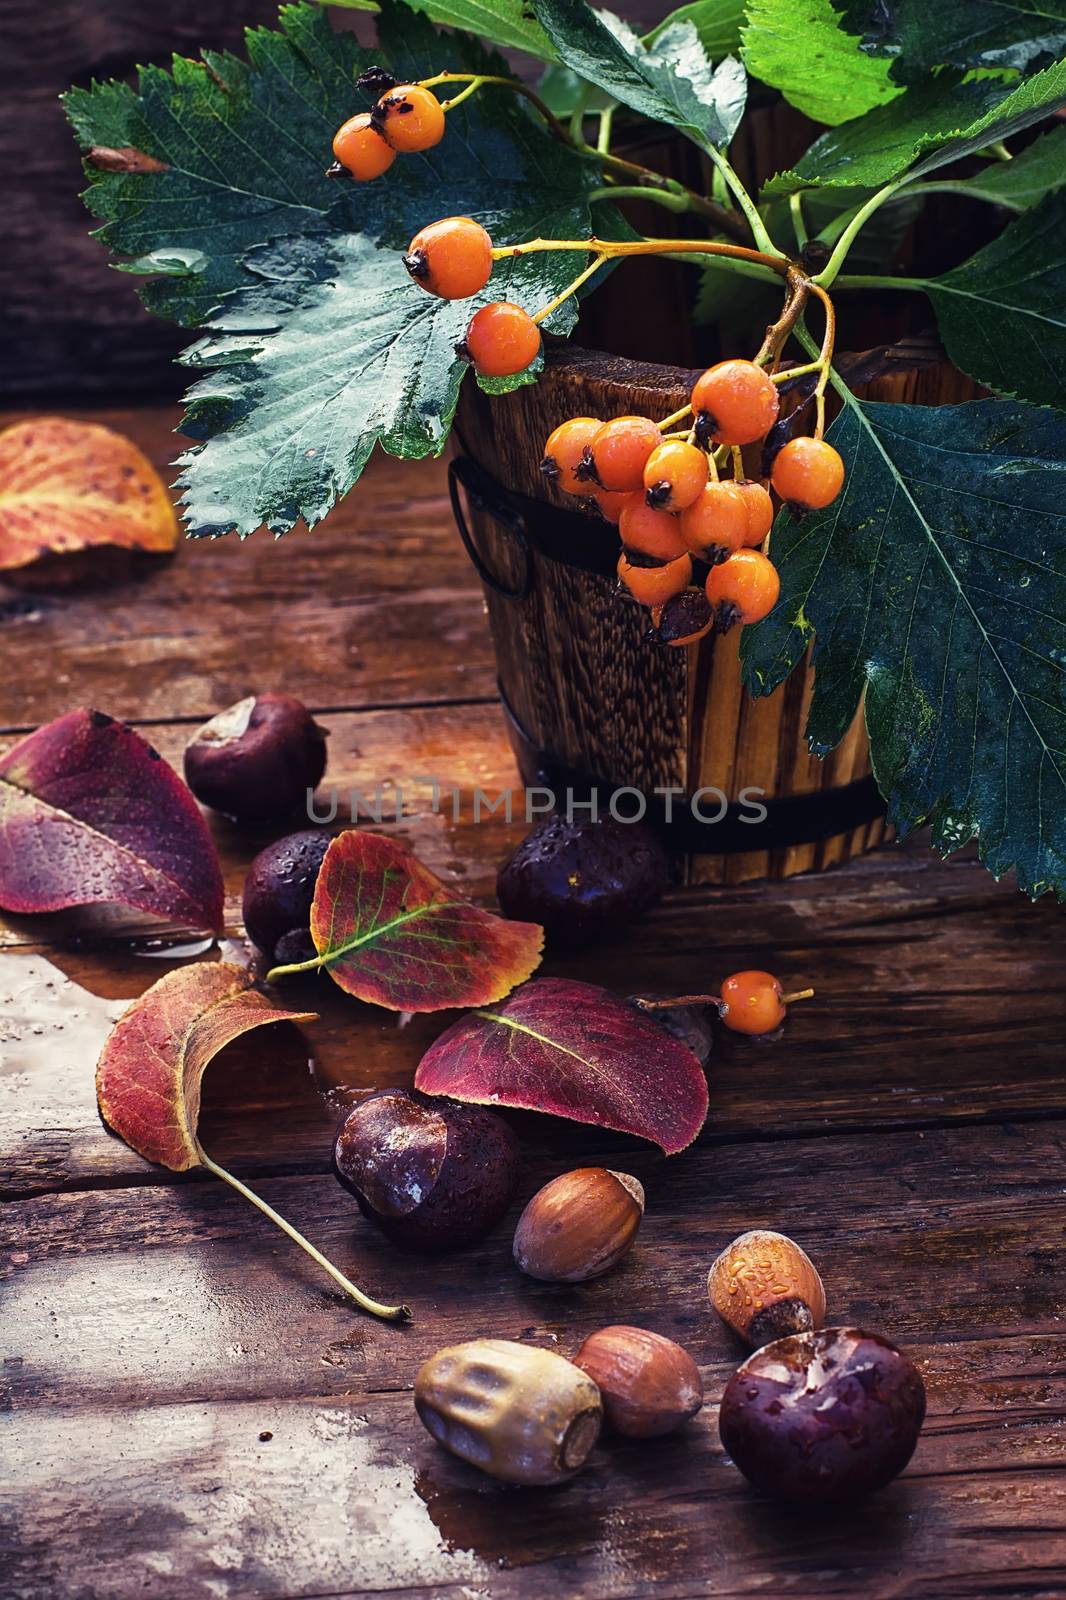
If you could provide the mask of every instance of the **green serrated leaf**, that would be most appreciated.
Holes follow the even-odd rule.
[[[1066,125],[1059,123],[1009,160],[988,162],[983,170],[966,179],[959,180],[954,187],[977,198],[1021,210],[1036,205],[1048,194],[1066,185]]]
[[[1021,887],[1034,896],[1051,888],[1066,899],[1066,427],[1057,412],[996,400],[939,408],[862,403],[850,396],[829,435],[848,467],[845,489],[835,504],[798,522],[783,512],[772,534],[773,555],[782,577],[782,599],[767,621],[745,632],[741,651],[751,692],[768,695],[802,657],[815,630],[815,688],[807,731],[812,750],[826,754],[844,735],[865,691],[865,711],[877,781],[902,834],[929,821],[936,846],[950,852],[978,834],[982,859],[997,876],[1014,867]]]
[[[666,29],[679,22],[691,22],[707,55],[714,61],[739,51],[741,29],[745,8],[745,0],[693,0],[669,13],[645,38],[645,43],[654,44]]]
[[[966,262],[938,278],[920,283],[933,301],[942,338],[954,363],[974,379],[999,393],[1046,405],[1066,406],[1063,373],[1066,362],[1066,191],[1060,191],[1010,224],[1002,234]]]
[[[546,62],[557,60],[556,52],[543,29],[532,15],[527,0],[403,0],[411,9],[425,15],[435,24],[466,30],[485,42],[523,51]]]
[[[1066,44],[1066,0],[968,0],[959,4],[939,4],[934,0],[893,0],[893,4],[872,6],[869,0],[833,0],[849,28],[863,35],[864,48],[869,52],[894,59],[894,75],[901,81],[922,78],[940,66],[1025,68],[1040,55],[1060,55]]]
[[[1066,104],[1066,60],[1011,86],[997,79],[961,82],[944,75],[908,90],[896,100],[820,136],[791,171],[776,175],[766,187],[767,194],[788,194],[810,186],[843,185],[876,189],[906,173],[918,177],[1031,126]]]
[[[843,30],[831,0],[748,0],[743,38],[743,59],[750,73],[780,91],[790,103],[810,118],[833,126],[856,117],[899,96],[901,88],[889,80],[890,63],[861,53],[858,37]]]
[[[532,0],[533,9],[564,63],[576,73],[637,112],[679,130],[699,144],[727,145],[743,116],[747,79],[740,62],[730,57],[714,67],[691,20],[672,23],[657,34],[654,45],[646,46],[630,27],[608,11],[594,11],[583,0]]]

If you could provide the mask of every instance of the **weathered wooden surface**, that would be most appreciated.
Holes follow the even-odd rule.
[[[669,1162],[638,1142],[527,1116],[514,1119],[526,1159],[515,1210],[480,1248],[440,1261],[399,1253],[365,1223],[328,1173],[331,1128],[346,1101],[376,1085],[403,1082],[450,1016],[398,1021],[344,997],[326,978],[299,983],[292,1000],[321,1011],[317,1024],[256,1035],[221,1057],[206,1076],[202,1139],[368,1287],[415,1304],[411,1328],[385,1327],[349,1309],[307,1260],[221,1184],[148,1166],[100,1127],[93,1104],[92,1066],[111,1020],[168,965],[122,949],[77,948],[51,923],[9,918],[0,935],[0,1438],[0,1594],[21,1600],[236,1600],[345,1595],[654,1597],[830,1595],[879,1600],[1034,1600],[1066,1594],[1066,1060],[1061,911],[1027,903],[968,858],[941,865],[914,843],[773,886],[679,888],[634,931],[600,948],[550,958],[545,969],[631,991],[710,984],[739,965],[765,965],[819,989],[776,1045],[723,1036],[711,1063],[711,1119],[696,1147]],[[416,786],[385,830],[403,837],[440,873],[490,903],[495,867],[524,824],[470,820],[470,795],[514,783],[476,580],[447,522],[439,468],[383,464],[325,529],[294,540],[188,546],[139,583],[85,594],[3,592],[0,741],[83,700],[132,717],[174,765],[195,724],[247,689],[279,684],[305,696],[331,731],[329,780],[347,794],[426,773],[461,791],[460,820]],[[819,1518],[770,1506],[749,1491],[718,1445],[714,1405],[740,1352],[706,1306],[705,1269],[730,1236],[755,1224],[785,1228],[816,1257],[833,1314],[898,1338],[921,1364],[931,1417],[908,1473],[856,1515]],[[440,1452],[416,1421],[409,1393],[418,1362],[440,1344],[480,1333],[540,1340],[568,1353],[595,1327],[621,1319],[656,1328],[685,1342],[704,1370],[709,1404],[683,1434],[648,1447],[603,1443],[582,1476],[557,1491],[506,1492]],[[637,1248],[618,1272],[576,1289],[537,1284],[512,1269],[508,1240],[519,1205],[549,1174],[601,1158],[645,1181],[649,1208]],[[250,856],[272,835],[213,822],[227,881],[226,958],[242,958],[239,887]],[[167,417],[112,417],[167,460]]]

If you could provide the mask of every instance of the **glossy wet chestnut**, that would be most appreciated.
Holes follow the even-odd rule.
[[[885,1486],[903,1470],[914,1451],[925,1414],[925,1388],[915,1365],[886,1338],[857,1329],[836,1327],[785,1337],[756,1350],[731,1378],[723,1395],[718,1424],[723,1445],[735,1464],[757,1489],[784,1500],[830,1508],[852,1503]]]
[[[399,1089],[381,1089],[349,1111],[338,1130],[334,1146],[334,1168],[340,1183],[356,1197],[363,1213],[395,1241],[412,1248],[438,1252],[473,1243],[487,1234],[509,1205],[518,1173],[518,1147],[509,1126],[493,1113],[447,1099]]]
[[[324,830],[310,829],[288,835],[267,846],[253,859],[245,881],[243,895],[243,919],[249,939],[274,961],[307,959],[315,953],[309,930],[310,911],[319,871],[332,836]],[[305,952],[290,956],[292,950]]]
[[[572,943],[622,927],[634,921],[662,896],[668,881],[667,856],[653,833],[642,824],[619,822],[608,816],[596,821],[553,816],[535,826],[499,870],[496,895],[503,910],[511,918],[540,923],[554,943]]]
[[[307,792],[318,785],[326,766],[326,734],[299,700],[285,694],[265,693],[247,697],[213,718],[202,727],[186,749],[184,763],[186,783],[200,802],[241,822],[251,823],[290,816],[306,809]]]

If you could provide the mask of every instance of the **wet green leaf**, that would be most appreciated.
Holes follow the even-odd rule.
[[[892,100],[901,93],[900,86],[889,81],[889,63],[862,53],[857,36],[844,30],[830,0],[749,0],[743,34],[743,59],[751,75],[780,90],[788,102],[813,120],[834,126]]]
[[[864,696],[875,773],[893,822],[904,833],[929,821],[936,846],[950,852],[978,834],[982,858],[997,876],[1014,867],[1021,887],[1034,896],[1051,888],[1066,899],[1066,427],[1058,412],[999,400],[936,408],[862,403],[850,397],[829,435],[848,467],[845,488],[836,504],[799,522],[782,513],[772,534],[773,554],[782,576],[782,599],[767,621],[745,632],[741,651],[751,692],[768,695],[788,675],[814,638],[816,681],[807,732],[811,748],[822,755],[839,743]]]
[[[1066,0],[967,0],[963,3],[939,3],[935,0],[894,0],[891,5],[871,5],[870,0],[835,0],[848,28],[864,36],[864,49],[894,59],[894,75],[901,81],[926,75],[939,66],[1025,68],[1041,54],[1060,55],[1066,46]]]
[[[1008,161],[989,161],[980,172],[958,182],[958,189],[980,199],[1021,210],[1039,203],[1046,195],[1066,185],[1066,125],[1059,123]]]

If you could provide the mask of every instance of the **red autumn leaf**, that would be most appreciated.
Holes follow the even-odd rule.
[[[341,988],[365,1001],[398,1011],[420,1012],[493,1003],[530,976],[540,962],[544,930],[538,925],[506,920],[459,898],[402,845],[378,834],[351,829],[337,836],[329,846],[318,876],[309,927],[318,956],[308,961],[275,969],[267,976],[325,968]]]
[[[201,1164],[202,1158],[196,1135],[202,1077],[211,1060],[229,1043],[251,1029],[279,1021],[309,1022],[316,1014],[283,1011],[250,986],[247,971],[224,963],[198,963],[170,971],[129,1007],[111,1033],[97,1067],[97,1093],[100,1112],[106,1123],[143,1157],[179,1172]]]
[[[222,923],[223,881],[212,836],[190,792],[145,740],[131,728],[99,712],[80,708],[38,729],[0,756],[0,908],[19,913],[39,913],[92,904],[120,904],[190,928],[217,928]]]
[[[128,1008],[113,1029],[98,1063],[96,1081],[99,1110],[105,1123],[140,1155],[178,1172],[202,1166],[232,1186],[306,1251],[361,1307],[390,1320],[408,1316],[407,1307],[386,1305],[367,1297],[275,1210],[203,1151],[197,1135],[202,1079],[206,1068],[225,1046],[253,1029],[277,1022],[303,1023],[315,1020],[315,1014],[278,1009],[267,997],[251,987],[246,969],[222,963],[198,963],[169,972]]]
[[[461,1101],[534,1110],[643,1137],[660,1145],[668,1156],[683,1150],[699,1133],[709,1108],[705,1076],[695,1056],[649,1017],[598,986],[567,979],[547,978],[528,983],[495,1010],[481,1009],[455,1023],[428,1049],[417,1070],[414,1086],[426,1093],[450,1096]]]
[[[0,432],[0,571],[21,568],[41,556],[79,551],[92,546],[110,546],[159,553],[173,551],[178,539],[178,522],[167,490],[151,463],[129,439],[105,427],[53,416],[15,423]]]

